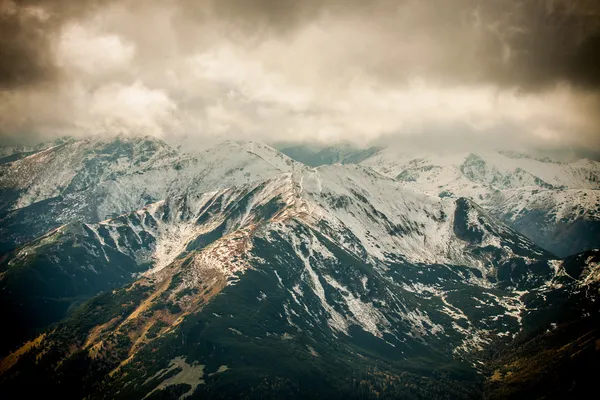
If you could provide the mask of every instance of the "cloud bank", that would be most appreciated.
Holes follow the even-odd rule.
[[[332,143],[347,142],[362,145],[411,142],[426,146],[489,145],[600,153],[600,3],[594,0],[307,0],[303,1],[281,0],[38,0],[1,0],[0,7],[0,133],[2,141],[35,141],[64,135],[87,136],[106,132],[144,134],[196,143],[227,139]]]

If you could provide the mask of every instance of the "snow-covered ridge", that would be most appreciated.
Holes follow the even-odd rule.
[[[131,214],[100,223],[96,229],[107,229],[116,249],[143,248],[133,257],[150,257],[156,270],[163,268],[185,251],[188,245],[199,237],[219,229],[220,236],[257,223],[280,223],[284,225],[293,220],[306,224],[327,237],[361,259],[386,262],[402,260],[419,263],[468,265],[478,267],[486,276],[494,273],[493,268],[472,252],[475,245],[457,236],[455,230],[456,202],[452,199],[442,199],[429,196],[360,166],[345,166],[338,165],[312,169],[304,169],[278,175],[269,179],[200,195],[191,189],[186,195],[172,197]],[[529,241],[519,236],[504,225],[494,222],[494,231],[484,226],[485,238],[478,246],[495,248],[507,259],[516,255],[507,247],[506,237],[519,237],[519,245],[528,249],[532,257],[547,256]],[[153,239],[147,244],[141,239],[140,230]],[[132,239],[136,241],[136,245],[119,245]],[[483,212],[470,209],[471,214]],[[478,217],[470,216],[475,222]]]
[[[466,265],[477,267],[486,275],[492,272],[491,265],[483,261],[480,254],[474,255],[474,245],[457,236],[456,231],[457,202],[453,199],[444,199],[430,196],[360,166],[350,165],[333,165],[305,171],[293,175],[295,186],[305,211],[301,219],[346,248],[358,257],[373,260],[406,260],[413,263]],[[472,219],[478,223],[478,218],[484,218],[486,225],[480,227],[486,238],[475,246],[481,248],[487,247],[494,248],[508,258],[515,256],[510,247],[517,246],[528,249],[530,257],[548,257],[547,253],[538,248],[530,241],[489,216],[480,208],[469,210]]]
[[[268,179],[199,194],[193,185],[185,192],[148,205],[134,212],[94,224],[86,224],[88,235],[103,246],[107,246],[134,259],[139,263],[152,263],[152,271],[159,271],[186,253],[236,231],[267,224],[278,224],[284,227],[294,221],[302,223],[326,237],[360,259],[376,263],[402,262],[461,265],[478,268],[484,277],[492,276],[496,273],[494,264],[516,257],[548,258],[546,254],[528,240],[492,218],[476,207],[469,208],[467,218],[471,228],[476,225],[483,238],[477,244],[457,234],[458,204],[455,200],[429,196],[392,179],[387,178],[367,168],[355,165],[336,165],[312,169],[304,168],[280,174]],[[494,260],[481,258],[481,249],[494,249]],[[527,254],[515,255],[514,246],[527,250]]]
[[[180,154],[162,142],[149,138],[116,137],[67,142],[5,165],[0,181],[0,186],[7,194],[4,206],[10,209],[22,209],[48,199],[58,199],[47,210],[57,224],[77,221],[92,223],[143,208],[150,203],[185,195],[199,195],[203,193],[270,179],[281,174],[292,173],[293,186],[300,193],[305,214],[314,214],[317,221],[329,224],[329,229],[358,254],[365,254],[382,259],[399,254],[420,262],[454,262],[462,257],[460,248],[450,244],[453,204],[456,198],[467,197],[482,205],[497,216],[516,219],[525,212],[551,205],[551,216],[556,220],[597,214],[600,205],[596,189],[547,189],[548,185],[524,170],[506,175],[510,165],[563,165],[497,154],[495,165],[474,154],[446,155],[435,159],[419,158],[387,160],[392,154],[384,149],[358,166],[326,166],[315,169],[308,168],[266,145],[254,142],[226,142],[197,154]],[[40,234],[45,231],[32,215],[32,232],[38,224]],[[499,195],[493,184],[501,184],[505,187]],[[444,215],[445,222],[432,222],[431,216],[441,220]],[[15,237],[17,243],[24,238]]]
[[[50,141],[34,145],[18,145],[0,146],[0,159],[5,158],[12,158],[17,159],[22,158],[31,153],[37,152],[53,147],[69,143],[75,141],[75,139],[67,136]]]
[[[93,223],[137,210],[151,203],[187,193],[202,193],[266,179],[285,172],[306,168],[268,146],[257,143],[245,143],[225,142],[199,153],[178,153],[162,142],[152,138],[113,137],[73,141],[34,154],[26,158],[0,165],[0,191],[2,195],[0,210],[7,212],[0,226],[2,245],[9,248],[26,242],[60,225],[76,221]],[[38,206],[44,201],[48,202],[42,207]]]
[[[485,210],[534,240],[539,245],[562,256],[574,254],[600,245],[600,241],[594,239],[600,226],[600,163],[584,159],[567,163],[557,162],[504,152],[425,154],[398,154],[389,148],[360,163],[409,186],[434,196],[453,198],[466,197],[483,206]],[[565,237],[565,231],[570,233]]]
[[[200,186],[200,190],[230,186],[254,180],[262,179],[301,167],[299,163],[265,145],[253,142],[245,143],[226,142],[197,154],[180,154],[162,141],[148,137],[102,137],[68,142],[45,149],[3,166],[0,178],[0,189],[16,192],[18,196],[8,205],[9,209],[17,209],[57,196],[83,197],[76,202],[95,202],[97,199],[85,199],[86,193],[102,191],[106,200],[98,205],[100,218],[132,210],[144,204],[130,204],[134,200],[148,197],[156,201],[165,198],[174,192],[187,190],[190,185]]]
[[[489,185],[498,189],[515,188],[529,186],[537,186],[541,188],[560,187],[575,189],[600,189],[600,163],[590,160],[584,159],[566,163],[541,160],[521,155],[517,157],[505,152],[463,153],[454,153],[400,154],[392,149],[385,149],[377,153],[368,159],[361,162],[362,165],[368,166],[385,175],[403,180],[421,183],[424,189],[428,179],[431,185],[440,184],[447,184],[463,178],[475,184]]]
[[[175,159],[178,154],[163,142],[150,138],[126,137],[106,138],[102,137],[75,141],[68,141],[45,149],[3,166],[0,181],[0,188],[20,192],[19,197],[10,208],[20,208],[61,194],[81,191],[105,181],[115,179],[119,176],[163,167]]]

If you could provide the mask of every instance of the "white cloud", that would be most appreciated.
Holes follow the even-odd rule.
[[[165,127],[173,123],[170,119],[177,108],[176,104],[161,90],[147,88],[140,82],[136,82],[130,85],[112,84],[102,87],[93,93],[89,101],[89,121],[82,121],[84,125],[89,122],[91,126],[97,124],[105,129],[109,128],[130,131],[137,131],[141,133],[162,136],[165,132]]]
[[[329,142],[347,140],[363,145],[389,134],[407,137],[448,126],[459,126],[474,133],[496,135],[505,127],[531,139],[539,138],[539,132],[587,132],[587,118],[574,99],[581,96],[566,85],[559,86],[543,93],[524,94],[515,89],[503,88],[490,84],[473,85],[437,84],[424,78],[416,78],[397,84],[382,83],[363,73],[352,74],[341,66],[340,72],[320,66],[318,60],[304,64],[305,68],[324,71],[322,75],[315,73],[298,73],[293,65],[287,71],[276,59],[290,57],[290,52],[299,48],[284,41],[273,41],[250,49],[224,41],[213,45],[209,50],[189,56],[183,64],[174,66],[177,79],[175,86],[180,86],[194,119],[187,124],[199,135],[208,134],[234,135],[262,140],[303,140]]]
[[[88,26],[77,23],[72,23],[64,27],[57,45],[56,55],[58,64],[66,70],[73,70],[91,75],[101,75],[113,72],[117,72],[122,69],[131,67],[131,63],[135,54],[135,45],[125,41],[116,34],[101,33]]]

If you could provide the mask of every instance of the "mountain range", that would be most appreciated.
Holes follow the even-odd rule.
[[[572,255],[588,249],[600,247],[600,162],[584,159],[571,162],[555,162],[547,158],[541,159],[513,152],[499,152],[408,155],[399,156],[395,151],[386,149],[361,162],[361,165],[367,166],[384,175],[403,182],[407,185],[436,196],[456,198],[467,197],[478,203],[491,214],[531,239],[542,247],[562,257]]]
[[[0,347],[0,389],[8,398],[59,395],[64,398],[493,398],[576,396],[591,388],[597,371],[599,268],[598,201],[600,164],[586,159],[566,164],[510,153],[406,156],[387,149],[369,151],[351,162],[334,161],[318,167],[306,165],[260,142],[225,142],[198,154],[184,154],[151,137],[101,137],[83,140],[64,139],[34,148],[5,150],[0,165],[0,229],[2,239],[0,273],[1,319],[10,327]]]

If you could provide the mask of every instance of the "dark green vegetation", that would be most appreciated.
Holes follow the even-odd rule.
[[[0,265],[2,276],[0,283],[0,318],[6,326],[0,346],[0,354],[5,355],[8,350],[12,350],[26,338],[30,337],[43,328],[66,317],[68,313],[84,301],[100,292],[119,287],[132,281],[135,273],[146,270],[148,266],[140,265],[131,258],[111,247],[102,245],[86,225],[73,223],[35,241],[20,250],[11,258]]]
[[[518,399],[542,398],[546,399],[585,398],[597,391],[597,378],[600,373],[600,314],[597,302],[600,289],[598,281],[582,286],[578,283],[578,279],[585,278],[587,273],[586,268],[600,261],[600,251],[591,251],[567,258],[564,263],[564,274],[557,277],[553,286],[549,290],[529,293],[526,297],[529,309],[525,314],[525,328],[513,342],[498,348],[488,364],[490,376],[485,385],[485,399]]]
[[[219,224],[196,237],[187,244],[181,256],[195,250],[200,250],[214,242],[228,232],[228,221],[235,220],[244,214],[254,195],[263,187],[259,184],[238,191],[225,191],[216,195],[199,210],[190,210],[197,198],[184,196],[176,198],[157,207],[154,215],[148,211],[131,213],[117,217],[104,224],[88,225],[75,222],[61,227],[31,242],[10,254],[0,266],[1,277],[0,282],[0,318],[15,329],[9,331],[0,345],[0,357],[4,355],[45,327],[61,320],[83,302],[96,294],[122,286],[133,281],[137,274],[149,270],[152,260],[147,254],[154,248],[159,224],[167,224],[187,218],[197,225],[210,224],[214,218],[223,218]],[[268,219],[281,208],[280,199],[276,198],[254,210],[257,218]],[[225,200],[231,195],[236,200],[229,203]]]
[[[225,287],[208,302],[197,296],[214,288],[208,276],[193,287],[185,286],[193,269],[188,258],[169,268],[163,281],[145,281],[94,298],[67,320],[53,327],[36,347],[32,345],[0,379],[0,390],[27,398],[60,394],[61,398],[144,398],[176,398],[187,393],[192,398],[373,398],[430,398],[435,399],[480,398],[484,378],[470,363],[480,357],[476,352],[457,357],[453,350],[471,335],[480,335],[485,330],[516,332],[519,328],[514,318],[508,315],[493,318],[506,310],[500,301],[507,293],[498,289],[485,289],[468,282],[480,272],[469,268],[437,265],[392,264],[383,269],[351,254],[319,233],[301,224],[292,223],[291,230],[265,232],[252,240],[253,269],[246,271],[235,285]],[[441,311],[444,306],[440,298],[415,291],[420,284],[430,287],[443,284],[446,304],[465,313],[456,323],[469,331],[467,336],[452,328],[453,319]],[[364,325],[352,307],[354,297],[370,307],[360,309],[375,325]],[[351,322],[345,328],[333,317],[336,313]],[[200,374],[202,382],[185,380],[192,373]],[[380,314],[394,324],[387,326],[374,316]],[[174,383],[158,389],[161,383],[170,380]],[[486,308],[477,307],[482,301],[490,303]],[[39,383],[34,386],[25,383],[32,380]],[[183,318],[181,323],[172,323],[179,317]],[[181,363],[173,364],[181,356]]]
[[[485,386],[485,397],[489,399],[542,398],[551,399],[584,398],[597,390],[597,378],[600,373],[600,319],[596,316],[558,323],[546,331],[533,335],[524,335],[516,340],[511,346],[500,351],[489,364],[491,376]]]
[[[153,324],[145,337],[153,340],[137,349],[131,360],[110,377],[111,372],[130,355],[133,344],[130,337],[140,324],[132,324],[121,331],[111,329],[105,340],[112,344],[100,353],[89,354],[95,342],[85,345],[86,339],[96,327],[116,319],[120,322],[151,294],[147,286],[137,285],[98,297],[86,304],[72,317],[52,330],[38,348],[20,358],[13,369],[20,373],[7,375],[0,385],[3,390],[31,397],[56,393],[65,398],[142,398],[161,382],[150,378],[168,367],[169,361],[183,354],[187,365],[204,364],[204,384],[199,385],[191,398],[282,398],[396,398],[400,395],[406,398],[466,398],[477,394],[481,380],[472,368],[448,357],[449,345],[460,337],[449,340],[441,337],[430,346],[418,338],[398,340],[413,330],[409,321],[396,317],[397,323],[385,337],[389,344],[356,325],[349,327],[349,335],[331,329],[329,316],[322,310],[321,300],[301,276],[306,273],[305,264],[285,237],[277,237],[273,243],[258,238],[254,244],[255,255],[262,259],[234,286],[228,286],[199,312],[191,312],[173,331],[157,336],[164,324]],[[347,294],[364,291],[364,301],[377,297],[394,303],[390,316],[412,308],[412,303],[423,301],[410,292],[404,292],[404,300],[399,301],[386,293],[396,287],[378,275],[372,265],[366,264],[321,238],[335,257],[329,261],[318,258],[311,259],[320,275],[327,273],[346,286]],[[334,287],[321,280],[327,299],[340,314],[349,315],[350,310]],[[416,282],[418,267],[393,266],[394,279]],[[464,287],[459,281],[468,271],[440,268],[441,278],[455,280],[458,288]],[[173,306],[162,294],[148,311],[152,316]],[[170,387],[152,394],[164,398],[181,393],[186,387]],[[175,274],[167,290],[174,290],[181,282],[181,275]],[[303,227],[297,225],[295,235],[312,235]],[[287,288],[298,284],[302,297]],[[22,379],[38,381],[37,386],[27,386]],[[368,279],[366,292],[360,279],[365,275]],[[217,372],[222,365],[227,365],[228,371]],[[188,293],[179,292],[176,297],[186,297]],[[422,279],[438,279],[429,274]],[[176,309],[167,313],[176,314],[181,311]]]

